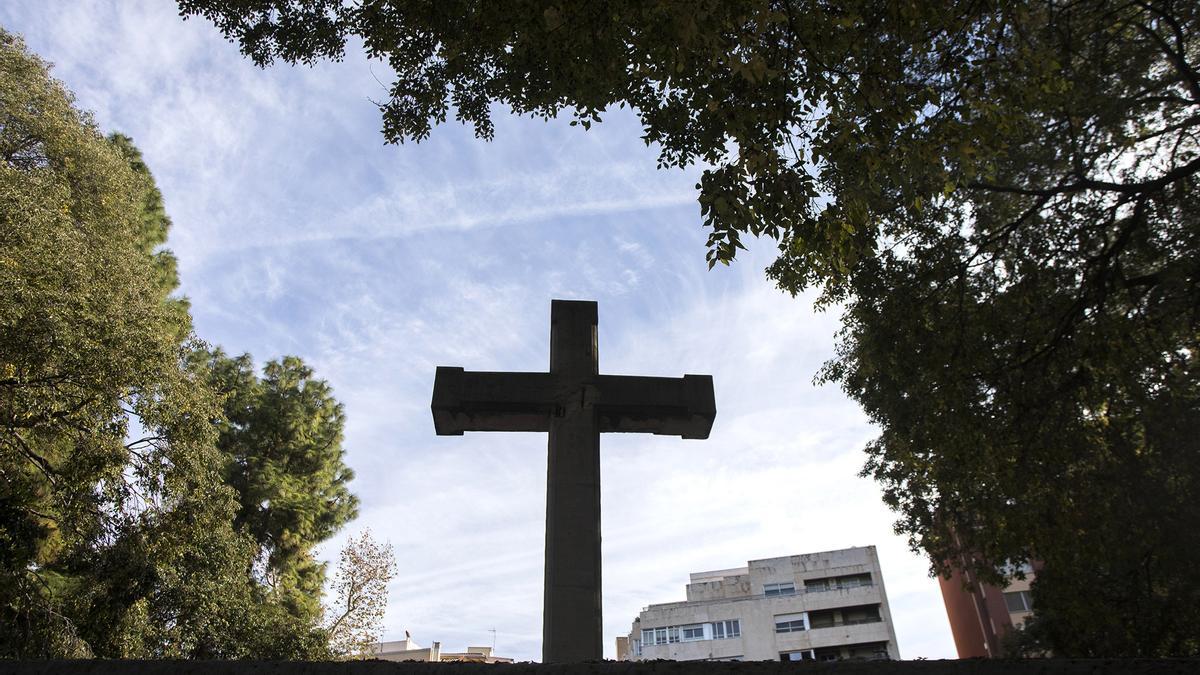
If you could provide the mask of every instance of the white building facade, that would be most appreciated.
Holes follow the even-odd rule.
[[[404,640],[382,642],[371,645],[368,654],[370,658],[389,661],[402,662],[416,661],[421,662],[468,662],[491,663],[512,663],[514,659],[494,656],[492,647],[468,647],[465,652],[446,652],[442,651],[440,642],[434,641],[431,647],[420,647],[407,632]]]
[[[684,602],[650,605],[641,612],[627,638],[617,638],[619,660],[807,660],[900,659],[900,655],[875,547],[870,546],[761,560],[749,561],[746,567],[691,574]]]

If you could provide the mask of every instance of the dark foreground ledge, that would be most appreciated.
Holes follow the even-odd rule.
[[[191,661],[127,661],[105,660],[53,661],[0,661],[0,675],[365,675],[458,675],[521,675],[579,673],[614,675],[645,673],[714,675],[729,674],[808,673],[826,675],[879,675],[896,673],[900,675],[1002,675],[1065,674],[1074,675],[1125,674],[1200,674],[1200,659],[1123,660],[1117,659],[1072,660],[1058,659],[1017,660],[974,660],[841,662],[834,663],[728,662],[602,662],[575,664],[547,664],[397,663],[381,661],[325,662]]]

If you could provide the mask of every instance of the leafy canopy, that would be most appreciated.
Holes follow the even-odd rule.
[[[1197,84],[1185,42],[1195,13],[1186,3],[926,2],[679,1],[582,3],[477,2],[397,3],[386,0],[262,0],[248,4],[213,0],[178,0],[182,14],[207,16],[260,66],[279,58],[292,63],[341,58],[348,38],[359,38],[369,56],[386,60],[396,74],[387,99],[380,104],[387,141],[424,140],[451,112],[484,139],[493,136],[492,103],[502,103],[517,114],[552,117],[564,112],[586,128],[610,107],[630,107],[644,123],[644,140],[660,148],[660,167],[706,164],[699,196],[710,238],[710,261],[730,262],[746,233],[778,238],[782,254],[771,274],[791,291],[819,282],[841,291],[857,260],[874,255],[881,239],[906,236],[926,206],[961,188],[1007,187],[1072,195],[1118,180],[1102,167],[1115,165],[1126,177],[1153,168],[1145,183],[1196,170],[1198,164],[1180,156],[1154,160],[1156,144],[1168,149],[1184,128],[1155,135],[1190,118]]]
[[[318,626],[322,568],[312,560],[311,548],[353,516],[354,500],[344,486],[351,476],[341,461],[341,407],[297,358],[270,365],[265,384],[250,375],[218,391],[218,359],[193,338],[186,301],[170,295],[178,284],[173,256],[162,249],[170,223],[151,175],[131,139],[117,134],[105,139],[19,38],[0,31],[0,657],[256,658],[320,658],[328,655],[328,634]],[[252,574],[263,548],[262,531],[243,525],[247,482],[260,494],[283,495],[255,512],[269,536],[286,542],[287,564],[308,576],[285,593]],[[240,457],[275,455],[286,468],[235,481],[225,414],[231,400],[239,402]]]
[[[225,456],[225,481],[236,490],[239,506],[235,521],[239,530],[248,534],[257,545],[256,575],[294,615],[316,622],[320,615],[320,600],[325,578],[324,565],[316,561],[313,549],[357,515],[357,500],[347,487],[354,474],[344,463],[343,436],[344,412],[327,383],[313,377],[313,371],[294,355],[265,364],[262,378],[256,377],[250,355],[231,358],[219,350],[195,353],[192,358],[202,359],[212,387],[224,397],[224,418],[219,424],[218,447]]]
[[[1034,587],[1037,619],[1030,638],[1066,656],[1200,654],[1200,572],[1187,552],[1200,550],[1200,441],[1197,390],[1200,230],[1196,221],[1200,87],[1197,4],[1167,0],[877,2],[790,0],[613,1],[603,3],[341,0],[178,0],[182,14],[206,16],[258,64],[340,59],[350,38],[392,67],[396,77],[381,107],[385,140],[421,140],[452,114],[489,139],[497,103],[520,115],[567,116],[586,129],[614,106],[636,113],[662,167],[704,166],[698,197],[708,238],[708,264],[730,263],[748,236],[770,237],[780,250],[767,275],[791,293],[815,287],[846,312],[837,355],[821,374],[859,400],[882,433],[868,448],[867,474],[876,477],[914,547],[927,551],[938,571],[965,552],[983,577],[998,581],[1007,563],[1037,558],[1047,565]]]
[[[0,255],[0,525],[0,652],[12,656],[89,655],[162,656],[233,652],[228,629],[248,607],[250,589],[238,564],[247,546],[232,530],[233,492],[222,485],[211,419],[219,414],[218,399],[182,362],[188,348],[186,319],[165,302],[167,289],[146,245],[139,244],[150,180],[132,169],[122,148],[99,135],[90,119],[73,108],[71,97],[14,35],[0,33]]]

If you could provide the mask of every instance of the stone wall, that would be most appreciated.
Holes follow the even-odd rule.
[[[557,675],[571,673],[591,673],[599,675],[633,675],[641,673],[664,675],[700,675],[798,673],[820,675],[1091,675],[1111,674],[1155,675],[1200,673],[1200,659],[1176,659],[1172,660],[1036,660],[1018,661],[984,660],[814,663],[747,662],[743,663],[651,662],[608,662],[577,664],[533,664],[394,663],[379,661],[323,663],[228,661],[0,661],[0,675],[407,675],[411,674],[456,675]]]

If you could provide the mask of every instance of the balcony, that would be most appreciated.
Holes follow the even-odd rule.
[[[882,618],[878,617],[870,617],[866,618],[853,619],[841,621],[820,625],[813,624],[810,629],[814,630],[816,629],[869,624],[882,622]]]
[[[875,584],[869,583],[863,584],[842,585],[830,586],[818,586],[806,587],[801,590],[806,593],[814,593],[840,591],[849,590],[859,588],[873,588]]]
[[[806,590],[805,597],[805,606],[810,611],[815,611],[835,609],[847,606],[873,604],[878,604],[883,601],[878,587],[871,585],[852,587],[823,589],[819,591]]]
[[[891,639],[886,622],[879,619],[845,621],[836,625],[820,627],[813,627],[808,631],[813,647],[843,644],[850,642],[862,643],[867,642],[887,642]]]

